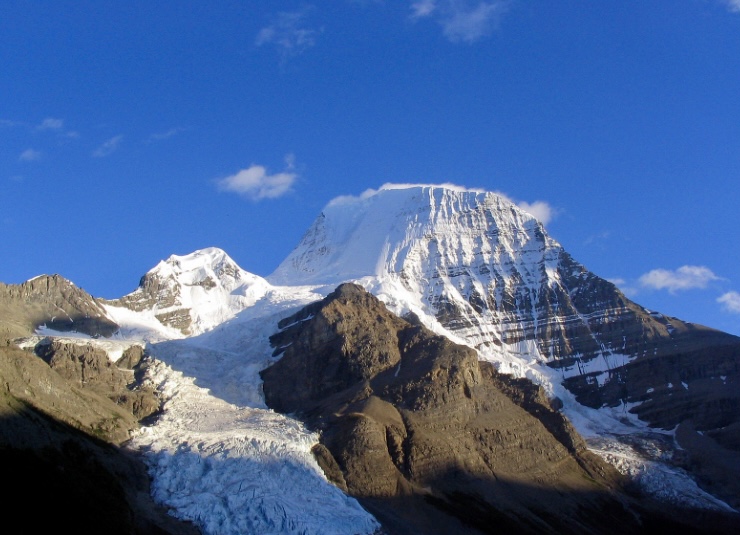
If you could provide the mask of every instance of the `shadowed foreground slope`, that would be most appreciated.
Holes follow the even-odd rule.
[[[89,365],[95,357],[89,349],[57,347],[56,361],[65,363],[61,369],[66,378],[36,354],[9,346],[0,348],[0,378],[2,385],[0,396],[0,457],[4,484],[9,491],[3,500],[5,520],[15,526],[15,533],[68,532],[80,534],[163,535],[197,535],[197,529],[170,516],[153,502],[149,492],[149,480],[145,465],[119,445],[138,424],[127,398],[119,405],[102,393],[107,389],[113,394],[114,390],[97,380],[93,389],[83,388],[73,376],[74,365],[86,358]],[[28,514],[29,504],[40,507],[40,512]],[[116,377],[114,371],[108,369],[108,377]],[[49,345],[50,357],[54,361],[53,348]],[[88,366],[86,379],[91,378]]]

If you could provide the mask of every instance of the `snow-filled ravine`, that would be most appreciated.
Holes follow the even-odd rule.
[[[320,296],[308,290],[292,288],[288,295],[275,288],[263,299],[231,320],[213,330],[192,338],[166,339],[161,328],[153,323],[148,330],[141,320],[127,324],[132,318],[129,311],[109,307],[109,312],[123,327],[119,336],[120,341],[147,339],[147,349],[156,359],[145,379],[158,389],[165,401],[163,413],[152,426],[141,428],[129,446],[140,451],[150,470],[154,498],[171,509],[172,515],[194,522],[205,534],[233,535],[249,533],[272,534],[371,534],[379,528],[377,521],[352,498],[327,481],[310,451],[319,439],[297,420],[267,409],[262,398],[259,372],[272,361],[268,337],[276,328],[277,321]]]

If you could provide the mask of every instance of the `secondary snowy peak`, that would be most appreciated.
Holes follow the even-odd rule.
[[[113,306],[124,307],[133,311],[151,313],[161,324],[178,330],[185,335],[199,334],[233,317],[236,313],[253,304],[264,295],[270,285],[262,278],[240,268],[223,250],[216,248],[206,248],[183,256],[173,255],[166,260],[161,261],[141,279],[139,286],[135,291],[118,300],[108,302]]]

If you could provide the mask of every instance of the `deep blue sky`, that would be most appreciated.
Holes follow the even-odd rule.
[[[517,202],[542,202],[548,231],[579,261],[600,276],[614,280],[638,303],[674,316],[740,334],[740,0],[601,0],[251,1],[195,2],[17,1],[0,3],[0,230],[0,281],[16,284],[41,273],[60,273],[96,296],[114,298],[134,290],[141,275],[163,258],[209,246],[222,247],[246,270],[267,276],[294,246],[328,200],[394,182],[450,183],[502,192]]]

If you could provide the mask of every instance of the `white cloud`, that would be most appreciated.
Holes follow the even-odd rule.
[[[413,19],[426,17],[432,14],[436,9],[436,0],[420,0],[412,3],[411,7],[412,11],[412,17]]]
[[[639,290],[622,278],[611,278],[607,280],[616,286],[622,293],[628,297],[633,298],[639,294]]]
[[[19,157],[19,160],[27,162],[38,160],[41,156],[41,152],[30,148],[22,152]]]
[[[732,313],[736,313],[740,314],[740,293],[735,291],[731,291],[724,294],[716,300],[723,305],[723,309],[727,311]]]
[[[186,129],[182,128],[176,127],[163,132],[159,132],[151,134],[147,139],[147,142],[152,142],[165,140],[170,138],[184,131]]]
[[[681,267],[674,271],[662,269],[655,269],[643,275],[638,279],[641,286],[656,289],[666,289],[671,293],[678,291],[699,288],[705,288],[709,282],[722,280],[708,268],[703,266],[690,266],[686,265]]]
[[[723,0],[723,2],[726,6],[729,11],[732,12],[736,13],[740,13],[740,0]]]
[[[297,173],[291,172],[293,168],[293,156],[289,154],[286,158],[287,169],[281,173],[269,175],[265,167],[260,165],[252,165],[248,168],[241,170],[235,174],[224,178],[217,181],[217,186],[220,191],[233,192],[254,200],[277,198],[289,192],[298,177]]]
[[[274,23],[260,30],[255,41],[256,46],[274,45],[284,58],[289,56],[296,55],[315,45],[315,38],[319,31],[307,27],[305,20],[307,15],[307,9],[291,12],[282,12],[278,14]]]
[[[531,214],[544,225],[549,224],[556,214],[556,211],[547,203],[543,201],[535,201],[530,203],[523,201],[518,203],[518,207]]]
[[[36,128],[39,130],[61,130],[63,127],[63,120],[61,119],[53,118],[49,117],[44,119],[41,124]]]
[[[497,26],[501,18],[509,6],[509,0],[476,1],[468,0],[419,0],[411,4],[412,20],[427,18],[433,16],[441,27],[444,35],[453,43],[463,42],[472,43],[490,34]]]
[[[91,154],[95,157],[105,157],[111,154],[116,151],[120,144],[123,138],[121,134],[106,141]]]

